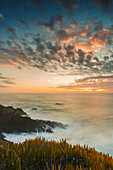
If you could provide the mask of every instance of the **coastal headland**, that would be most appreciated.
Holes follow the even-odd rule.
[[[53,129],[57,127],[64,128],[66,128],[67,125],[63,125],[63,124],[58,122],[52,121],[38,120],[40,119],[34,120],[29,117],[28,117],[27,113],[22,110],[23,109],[18,108],[16,109],[11,106],[6,107],[2,105],[0,105],[0,133],[4,132],[7,133],[17,133],[26,132],[24,133],[31,132],[44,132],[53,133]]]

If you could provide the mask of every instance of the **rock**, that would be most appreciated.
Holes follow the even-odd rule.
[[[0,133],[4,132],[6,133],[10,133],[14,132],[18,133],[25,132],[36,132],[38,130],[40,132],[49,132],[51,133],[53,128],[58,127],[63,128],[67,127],[66,126],[60,123],[51,121],[37,120],[39,119],[35,120],[34,120],[29,117],[28,118],[27,115],[22,109],[18,108],[16,109],[11,106],[9,107],[5,107],[1,105],[0,106]],[[47,126],[48,128],[48,129],[46,128]],[[26,116],[24,116],[25,114]]]
[[[55,105],[64,105],[61,103],[55,103]]]
[[[37,110],[37,108],[32,108],[32,110]]]
[[[0,148],[2,148],[2,145],[1,144],[6,143],[4,144],[9,144],[10,142],[4,139],[6,137],[4,135],[0,134],[0,144]]]
[[[53,132],[49,127],[46,131],[46,132],[53,133]]]

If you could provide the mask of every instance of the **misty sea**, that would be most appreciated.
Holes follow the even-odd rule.
[[[43,132],[44,133],[29,133],[13,134],[9,134],[3,133],[6,137],[7,140],[15,142],[22,142],[26,139],[32,138],[33,139],[37,137],[45,138],[48,140],[54,140],[58,141],[63,138],[68,142],[75,145],[78,144],[82,145],[87,144],[91,147],[95,147],[99,152],[108,153],[113,157],[113,94],[97,93],[91,93],[93,94],[87,93],[83,94],[71,93],[53,93],[49,94],[49,93],[42,94],[38,93],[34,94],[25,94],[0,94],[0,104],[7,106],[12,106],[15,108],[21,108],[33,119],[39,119],[56,121],[60,122],[64,124],[68,124],[67,128],[65,129],[58,128],[54,129],[54,133],[51,134]],[[60,103],[62,105],[56,105],[56,103]],[[32,108],[37,108],[37,110],[32,110]]]

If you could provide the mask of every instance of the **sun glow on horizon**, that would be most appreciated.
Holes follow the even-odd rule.
[[[90,88],[78,88],[70,89],[66,88],[50,87],[40,87],[36,88],[21,88],[15,89],[17,88],[10,90],[6,90],[5,93],[106,93],[110,92],[109,90],[105,89],[97,89],[90,87],[92,88],[88,87]]]

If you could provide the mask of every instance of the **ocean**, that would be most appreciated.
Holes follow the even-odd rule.
[[[56,121],[60,122],[64,124],[68,124],[67,128],[65,129],[58,128],[54,129],[54,133],[51,134],[43,132],[44,133],[29,133],[13,134],[9,134],[3,133],[6,139],[10,141],[17,142],[22,142],[26,139],[32,138],[33,139],[37,137],[45,138],[48,140],[54,140],[58,141],[62,138],[68,140],[66,141],[73,145],[79,144],[81,145],[88,144],[89,147],[95,147],[97,151],[105,153],[109,153],[110,156],[113,156],[113,94],[97,93],[92,93],[94,94],[88,93],[83,94],[71,93],[56,93],[47,94],[49,93],[43,94],[38,93],[36,94],[25,94],[0,94],[0,104],[7,106],[12,106],[15,108],[21,108],[33,119],[39,119]],[[61,103],[61,105],[56,105],[56,103]],[[37,108],[37,110],[32,110],[32,108]]]

